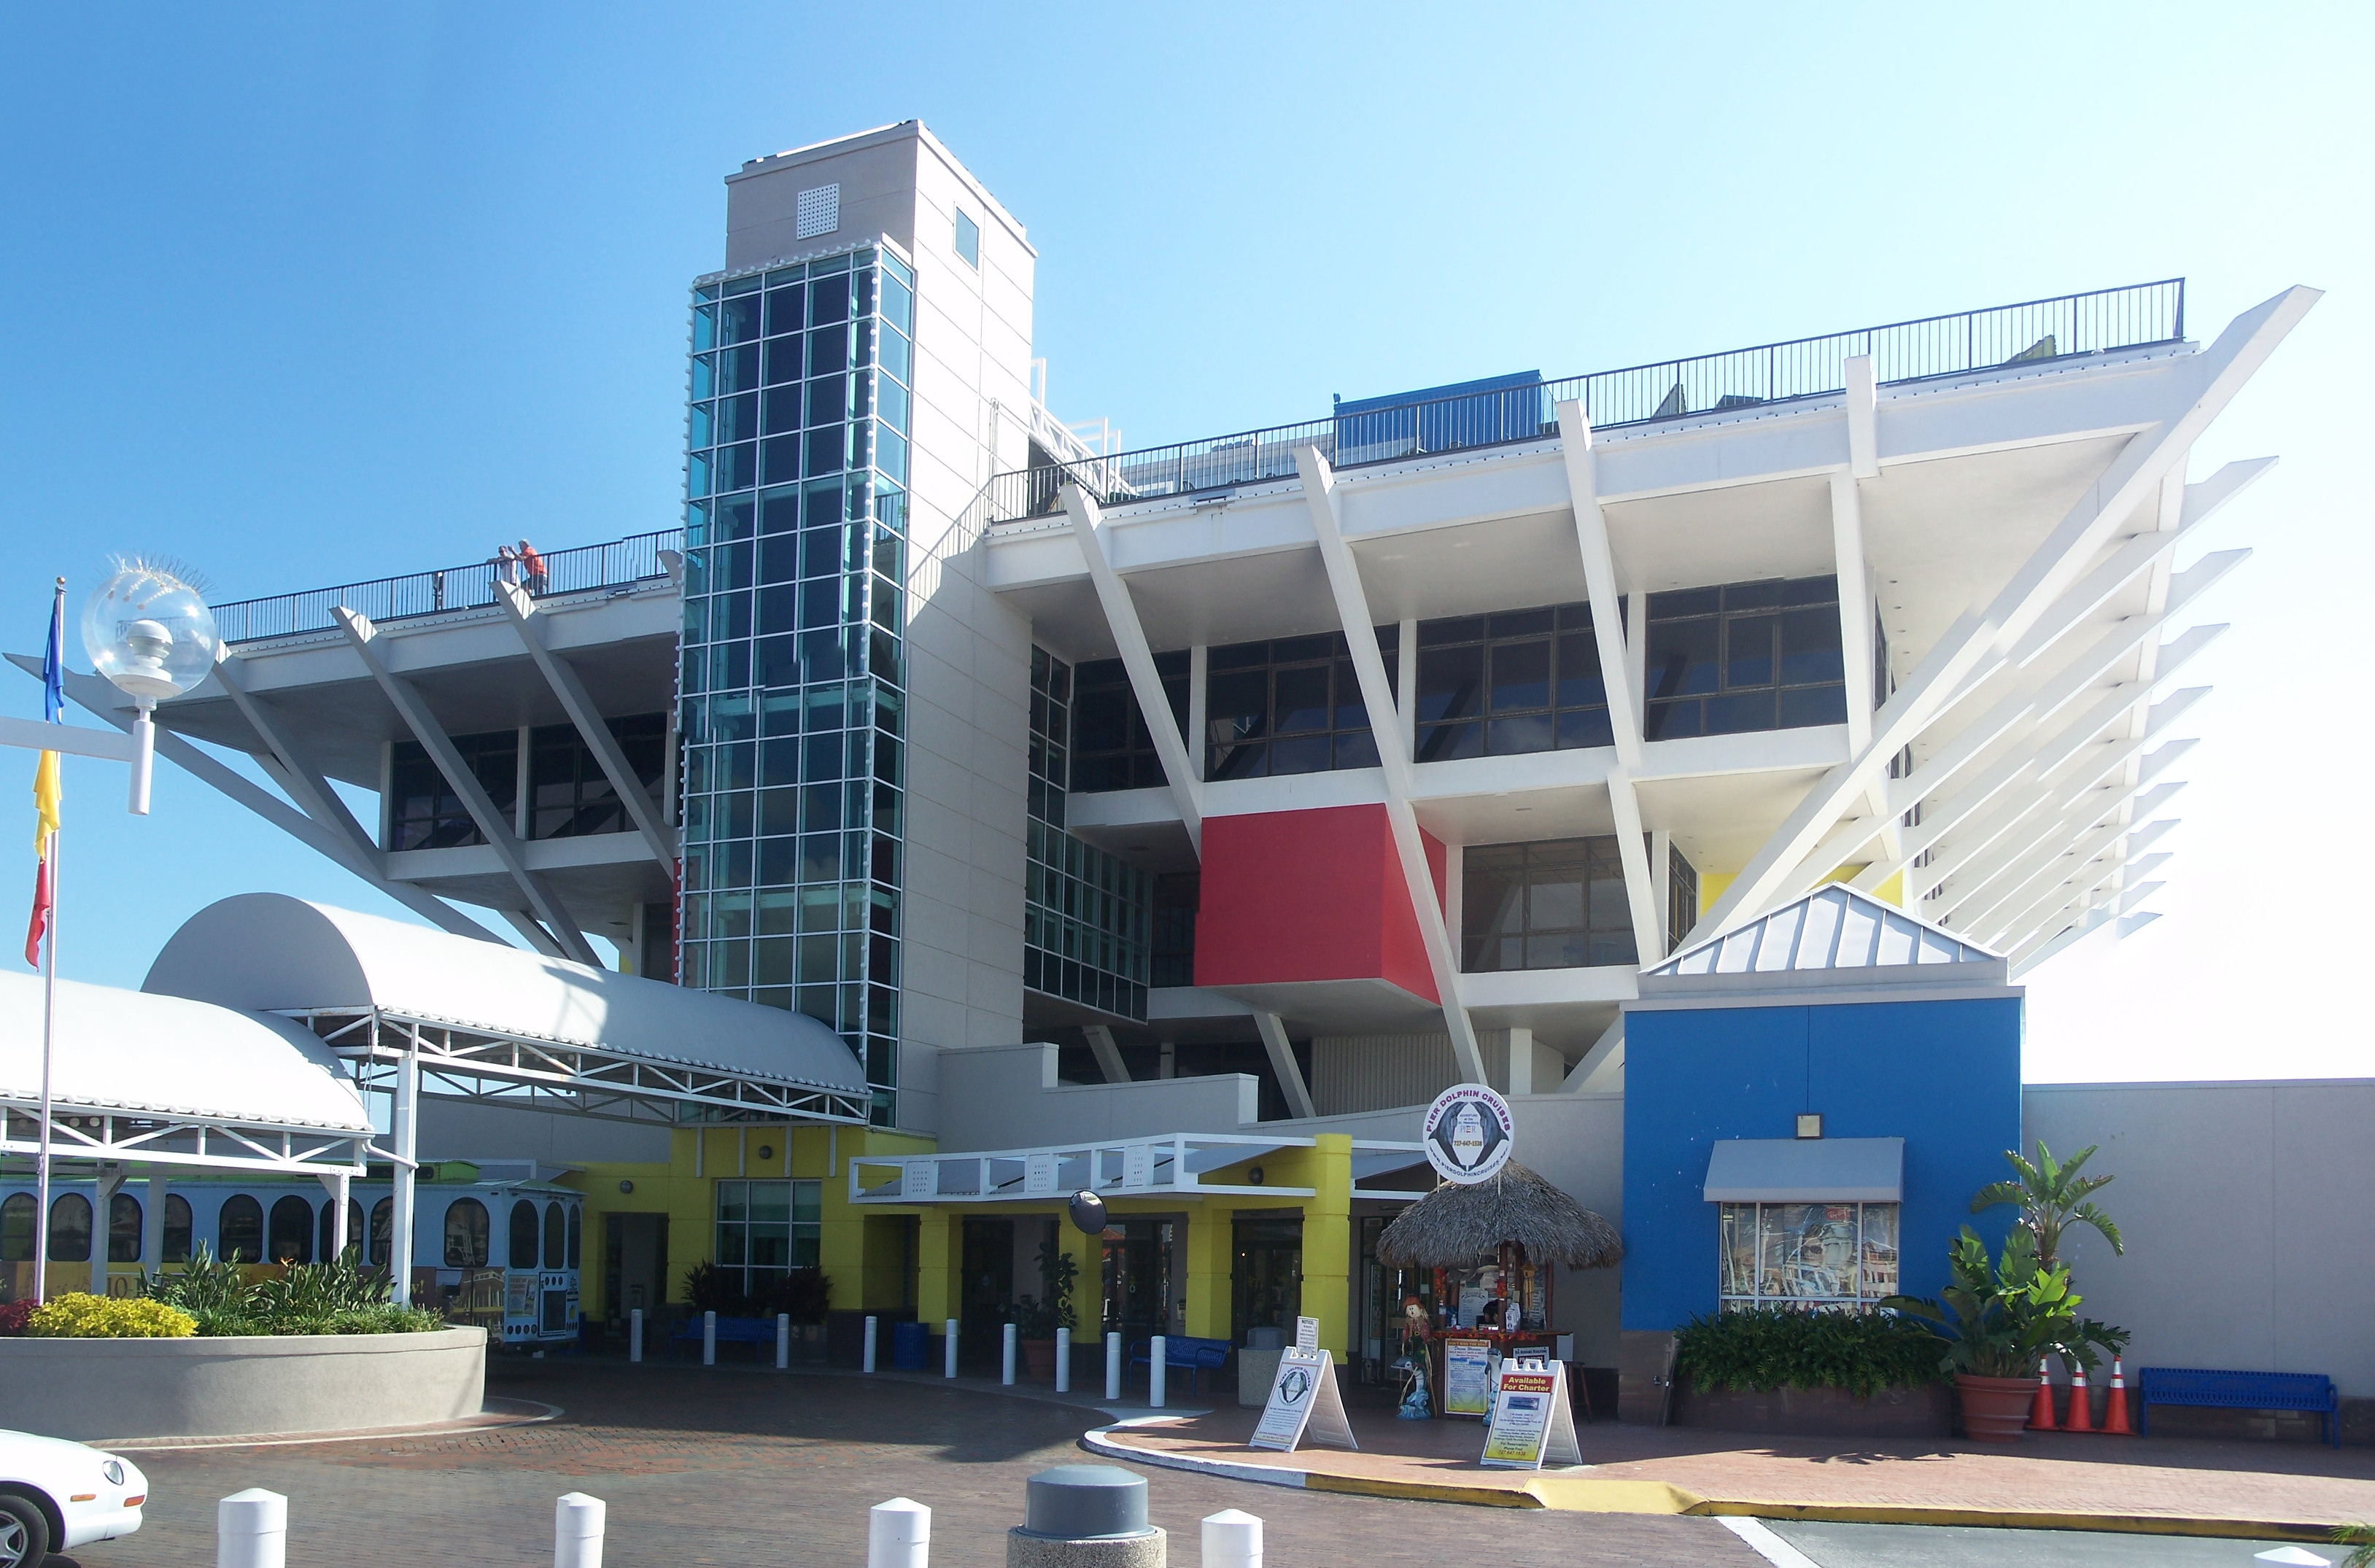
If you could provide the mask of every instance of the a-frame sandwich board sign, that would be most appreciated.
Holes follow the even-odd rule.
[[[1545,1465],[1579,1465],[1583,1462],[1574,1424],[1564,1362],[1505,1361],[1498,1375],[1494,1409],[1480,1465],[1488,1468],[1541,1468]]]

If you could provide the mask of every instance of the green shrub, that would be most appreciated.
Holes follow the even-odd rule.
[[[189,1264],[179,1272],[152,1279],[147,1284],[148,1297],[187,1314],[200,1337],[216,1337],[423,1332],[445,1326],[438,1314],[425,1309],[396,1307],[389,1303],[393,1284],[387,1270],[361,1271],[357,1250],[350,1246],[338,1261],[289,1266],[279,1276],[251,1283],[238,1265],[215,1260],[202,1244]]]
[[[27,1337],[93,1338],[180,1338],[192,1336],[196,1326],[190,1314],[152,1300],[137,1298],[111,1298],[72,1291],[49,1300],[30,1315],[24,1328]]]
[[[1759,1308],[1696,1317],[1678,1330],[1677,1370],[1702,1389],[1844,1388],[1861,1399],[1884,1387],[1920,1385],[1941,1378],[1939,1340],[1923,1326],[1891,1314]]]

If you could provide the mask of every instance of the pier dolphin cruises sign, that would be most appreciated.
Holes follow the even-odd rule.
[[[1498,1174],[1510,1157],[1513,1144],[1513,1118],[1507,1101],[1483,1083],[1462,1083],[1443,1091],[1431,1104],[1424,1124],[1423,1143],[1430,1163],[1445,1180],[1463,1185],[1480,1184]]]

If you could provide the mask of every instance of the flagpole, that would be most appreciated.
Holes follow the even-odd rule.
[[[34,1243],[34,1299],[37,1303],[47,1300],[46,1283],[52,1176],[52,1077],[57,937],[58,833],[53,831],[48,835],[46,858],[51,902],[47,916],[39,1146],[37,1175],[37,1205]],[[99,1232],[94,1220],[93,1234],[95,1246]]]

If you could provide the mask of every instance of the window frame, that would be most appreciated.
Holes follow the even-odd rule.
[[[1469,846],[1462,852],[1461,972],[1467,973],[1506,973],[1530,969],[1592,968],[1638,964],[1638,949],[1624,881],[1621,846],[1615,835],[1589,835],[1575,838]],[[1565,869],[1579,855],[1581,862],[1579,924],[1536,923],[1536,889],[1559,886],[1564,879],[1532,875],[1538,864],[1545,872]],[[1588,956],[1602,942],[1621,943],[1626,956],[1589,959],[1582,964],[1532,962],[1536,943],[1580,940]],[[1507,929],[1507,901],[1495,902],[1482,896],[1482,879],[1492,873],[1496,863],[1514,864],[1517,929]],[[1603,880],[1615,883],[1616,917],[1604,925],[1593,919],[1594,888]],[[1500,961],[1507,942],[1517,941],[1522,962],[1513,965]]]
[[[1806,1203],[1718,1203],[1717,1294],[1719,1313],[1770,1308],[1806,1311],[1837,1310],[1870,1311],[1901,1288],[1902,1203],[1851,1200],[1819,1200]],[[1856,1289],[1853,1293],[1814,1294],[1765,1291],[1768,1249],[1766,1210],[1803,1210],[1851,1208]],[[1735,1214],[1750,1210],[1750,1291],[1745,1294],[1727,1290],[1727,1275]],[[1873,1256],[1875,1245],[1885,1245],[1889,1260],[1885,1279],[1875,1279]],[[1886,1239],[1883,1242],[1868,1220],[1879,1211],[1890,1211]],[[1808,1232],[1774,1232],[1775,1236],[1794,1234],[1802,1239]],[[1826,1216],[1826,1225],[1843,1222]]]

